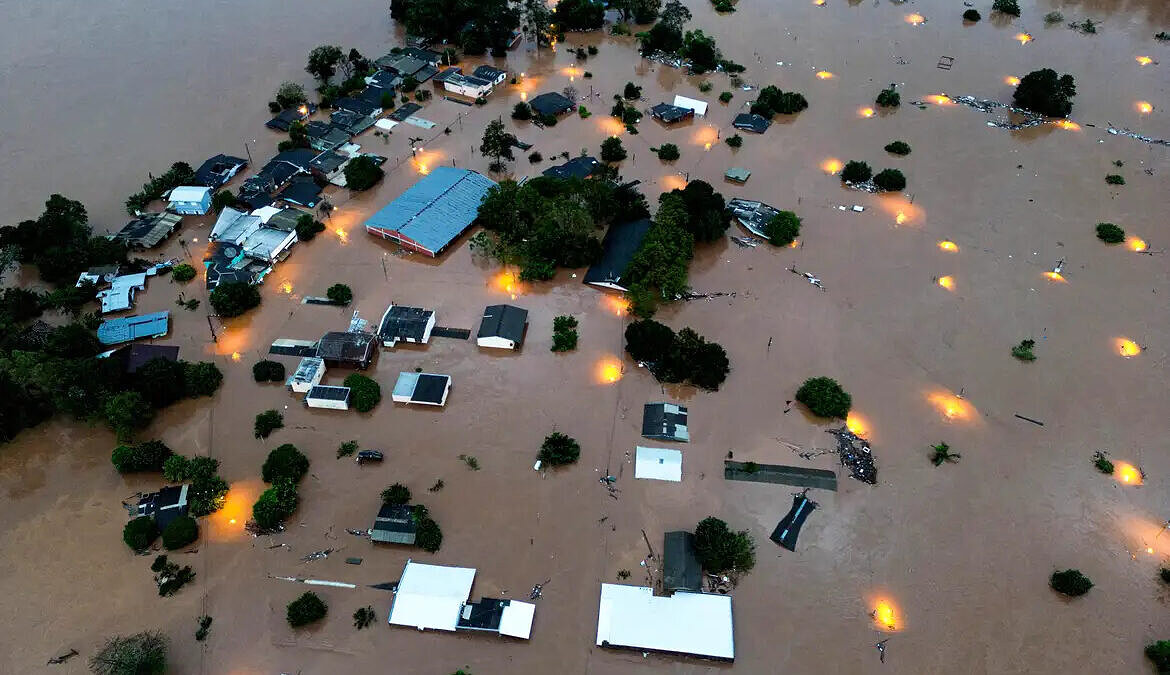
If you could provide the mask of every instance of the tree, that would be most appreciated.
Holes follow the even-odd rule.
[[[606,162],[617,162],[625,159],[627,155],[619,137],[612,136],[605,139],[601,145],[601,159]]]
[[[132,549],[136,551],[142,551],[148,548],[159,535],[158,526],[151,516],[140,516],[131,520],[124,526],[123,537],[125,543]]]
[[[130,438],[135,430],[145,428],[153,419],[154,411],[138,391],[124,391],[110,397],[104,405],[104,415],[108,425],[114,431],[120,440]]]
[[[740,148],[743,144],[743,138],[738,134],[734,134],[731,136],[726,138],[725,141],[728,146],[732,148]]]
[[[1106,243],[1111,244],[1121,243],[1125,238],[1125,233],[1122,228],[1112,223],[1103,223],[1097,223],[1096,230],[1096,235],[1098,239]]]
[[[433,553],[439,550],[442,544],[443,536],[441,529],[437,523],[426,514],[425,508],[419,505],[415,507],[416,531],[416,545],[428,552]]]
[[[553,15],[554,22],[561,31],[588,31],[600,28],[603,24],[605,9],[603,5],[592,0],[562,0],[556,6]]]
[[[709,572],[718,573],[731,570],[745,572],[751,569],[755,562],[755,545],[747,531],[732,532],[724,521],[714,517],[708,517],[699,522],[695,530],[695,553],[702,567]]]
[[[855,183],[863,183],[869,180],[872,176],[872,170],[867,163],[861,161],[851,160],[845,164],[840,174],[842,182]]]
[[[542,44],[549,44],[549,27],[552,22],[553,13],[544,0],[523,0],[521,7],[521,15],[524,20],[526,31],[534,41],[538,50]]]
[[[209,298],[211,304],[217,315],[228,318],[238,316],[259,305],[261,301],[259,290],[245,281],[228,281],[219,283],[212,291]]]
[[[890,143],[884,146],[884,150],[898,156],[904,156],[911,153],[911,147],[906,142],[899,140]]]
[[[132,378],[134,387],[153,408],[164,408],[186,396],[185,381],[185,369],[183,363],[162,358],[154,358],[143,365],[134,373]]]
[[[289,81],[284,81],[278,88],[275,94],[275,100],[282,109],[286,109],[291,108],[308,101],[303,85]]]
[[[1116,174],[1109,174],[1105,176],[1105,183],[1112,185],[1125,185],[1126,182],[1123,176]]]
[[[992,10],[998,12],[1017,17],[1019,17],[1021,11],[1017,0],[994,0]]]
[[[116,470],[120,473],[126,473],[162,470],[167,459],[173,455],[171,450],[163,441],[154,440],[132,445],[120,445],[113,450],[111,459]]]
[[[190,460],[186,457],[181,455],[173,454],[164,461],[162,468],[164,479],[170,482],[181,482],[188,478],[190,470]]]
[[[277,410],[268,410],[256,415],[254,426],[254,436],[261,439],[266,438],[274,431],[283,427],[283,416]]]
[[[831,418],[845,418],[850,410],[852,402],[851,396],[833,379],[821,376],[807,379],[798,390],[795,396],[796,400],[804,404],[817,416]]]
[[[623,22],[643,24],[653,21],[658,16],[663,0],[616,0],[609,5],[620,12]]]
[[[1076,597],[1086,594],[1094,585],[1089,578],[1082,574],[1079,570],[1073,569],[1069,569],[1062,571],[1053,572],[1050,579],[1050,585],[1052,589],[1064,595],[1071,597]]]
[[[213,362],[199,362],[197,363],[184,363],[184,378],[187,396],[194,398],[201,396],[210,396],[218,389],[223,379],[223,374]]]
[[[902,172],[896,169],[887,168],[876,174],[873,178],[874,185],[883,191],[900,191],[906,188],[906,180]]]
[[[289,625],[294,628],[309,624],[325,617],[327,613],[327,604],[312,592],[306,592],[288,605],[286,615]]]
[[[750,106],[750,112],[771,119],[777,114],[795,114],[808,108],[808,103],[804,96],[797,92],[785,92],[773,85],[769,85],[761,90],[756,101]]]
[[[295,227],[298,241],[310,241],[319,233],[325,230],[324,224],[314,219],[312,215],[308,214],[303,214],[298,217]]]
[[[374,380],[358,373],[352,373],[345,378],[343,385],[351,389],[351,402],[359,412],[369,412],[381,401],[380,385]]]
[[[875,103],[880,107],[898,107],[900,104],[900,95],[893,86],[880,91],[876,98]]]
[[[89,660],[90,669],[97,675],[161,675],[167,671],[167,639],[161,632],[151,631],[134,634],[128,637],[116,636],[108,639],[100,651]]]
[[[780,211],[765,224],[763,230],[770,243],[775,246],[786,246],[792,243],[799,234],[801,226],[801,219],[794,213],[790,211]]]
[[[309,459],[293,445],[285,443],[279,446],[270,452],[262,466],[262,479],[268,483],[275,483],[280,480],[287,480],[293,483],[299,482],[308,471],[310,464]]]
[[[512,119],[522,121],[532,119],[532,110],[527,102],[522,101],[517,103],[516,103],[511,114]]]
[[[672,143],[664,143],[658,147],[657,154],[660,160],[665,161],[673,161],[679,159],[680,153],[678,146]]]
[[[353,615],[354,625],[359,631],[373,624],[376,620],[376,614],[371,606],[366,606],[355,611]]]
[[[323,45],[313,48],[309,54],[305,71],[312,75],[323,85],[327,84],[336,71],[336,67],[343,57],[342,48],[332,45]]]
[[[715,69],[719,64],[721,57],[714,38],[707,36],[702,30],[686,31],[682,46],[678,51],[679,55],[690,60],[691,64],[691,72],[702,73]]]
[[[684,24],[692,19],[692,15],[689,9],[679,0],[667,0],[662,10],[659,15],[659,23],[677,30],[681,30]]]
[[[627,267],[625,274],[629,279],[633,296],[641,301],[638,306],[646,307],[651,298],[673,300],[687,291],[687,275],[690,261],[693,255],[695,237],[688,231],[676,225],[654,222]]]
[[[661,20],[648,31],[638,33],[637,36],[641,44],[641,50],[643,54],[650,55],[656,52],[675,53],[683,46],[683,34],[680,28],[675,27]]]
[[[577,462],[580,455],[580,446],[576,440],[559,432],[553,432],[544,439],[538,455],[540,461],[553,466],[559,466]]]
[[[693,235],[695,241],[714,241],[722,237],[730,223],[724,197],[705,181],[697,179],[690,182],[682,189],[675,189],[660,196],[659,207],[655,220],[661,223],[680,227]]]
[[[403,505],[410,503],[412,496],[410,490],[405,486],[399,483],[394,483],[383,490],[381,496],[383,503],[389,505]]]
[[[626,350],[636,362],[655,363],[660,361],[667,357],[674,344],[675,335],[671,328],[661,323],[648,319],[643,319],[630,323],[625,330]]]
[[[554,318],[554,322],[553,343],[551,347],[551,351],[556,352],[561,352],[570,351],[576,349],[578,341],[578,320],[574,317],[570,315],[559,315]]]
[[[965,21],[973,22],[977,22],[981,20],[981,14],[977,10],[973,9],[969,9],[964,12],[962,16]]]
[[[931,461],[935,466],[939,466],[947,462],[958,462],[961,457],[960,453],[951,453],[949,444],[942,442],[931,446],[932,451],[931,456]]]
[[[7,288],[0,296],[0,313],[4,319],[13,323],[22,323],[40,316],[43,312],[41,295],[31,290],[20,288]]]
[[[498,119],[489,122],[484,131],[480,151],[485,157],[491,157],[493,161],[491,162],[492,171],[498,172],[503,170],[503,160],[514,161],[514,156],[512,150],[517,141],[516,137],[506,131],[502,120]]]
[[[1033,71],[1022,78],[1013,95],[1014,104],[1018,107],[1053,117],[1067,117],[1071,111],[1076,91],[1074,78],[1067,74],[1058,76],[1054,70],[1047,68]]]
[[[1158,674],[1170,673],[1170,640],[1160,640],[1145,647],[1144,654],[1155,666]]]
[[[344,170],[346,181],[346,187],[355,191],[363,191],[372,187],[384,177],[384,170],[369,156],[361,155],[347,163]]]
[[[197,540],[199,532],[196,520],[188,515],[181,515],[174,518],[167,526],[162,533],[163,544],[169,551],[182,548]]]
[[[351,289],[348,285],[338,283],[330,286],[327,290],[327,298],[332,302],[339,305],[349,305],[353,298],[353,293]]]
[[[724,381],[730,370],[729,360],[723,347],[716,343],[709,342],[688,326],[677,332],[664,377],[668,381],[688,381],[698,387],[709,390],[717,390]]]
[[[638,100],[641,96],[642,88],[631,82],[627,82],[623,91],[623,98],[627,100]]]
[[[190,264],[184,263],[180,263],[173,268],[172,273],[172,279],[178,282],[183,283],[190,281],[196,276],[196,270]]]
[[[252,371],[255,382],[283,382],[285,379],[285,368],[283,364],[279,362],[268,360],[262,360],[254,364]]]
[[[1034,361],[1036,358],[1032,350],[1036,342],[1031,339],[1024,339],[1017,345],[1011,348],[1011,352],[1012,356],[1022,361]]]
[[[253,518],[259,527],[266,530],[276,529],[290,516],[294,513],[299,503],[296,485],[288,480],[280,479],[262,493],[253,507]]]

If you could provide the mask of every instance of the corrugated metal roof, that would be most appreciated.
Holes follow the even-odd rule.
[[[167,334],[169,323],[169,310],[155,313],[138,316],[122,317],[106,321],[97,328],[97,336],[102,343],[107,345],[130,341],[143,337],[155,337]]]
[[[438,253],[465,230],[476,218],[479,206],[487,192],[495,183],[484,176],[472,171],[450,167],[437,167],[432,173],[422,178],[396,199],[372,216],[365,224],[368,232],[381,236],[383,232],[395,232],[415,242],[432,253]]]

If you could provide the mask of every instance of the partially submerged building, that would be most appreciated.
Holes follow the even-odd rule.
[[[145,494],[139,498],[136,512],[138,517],[153,517],[161,531],[169,524],[177,517],[188,514],[188,497],[189,485],[163,487],[157,492]]]
[[[665,103],[660,103],[650,108],[651,116],[667,124],[671,124],[693,118],[695,114],[695,109],[687,107],[682,107]]]
[[[468,602],[476,571],[474,568],[466,568],[421,564],[408,560],[396,589],[388,617],[388,624],[418,628],[447,631],[468,630],[494,633],[524,639],[529,639],[535,610],[535,604],[513,600],[485,598],[476,603]]]
[[[169,310],[138,316],[121,317],[104,321],[97,329],[97,336],[100,342],[107,345],[118,344],[144,338],[152,338],[165,336],[169,329]]]
[[[262,263],[271,264],[277,261],[287,249],[297,242],[295,230],[291,231],[276,228],[265,225],[261,216],[249,214],[230,207],[225,207],[216,222],[209,237],[211,241],[239,246],[240,253]]]
[[[471,98],[488,97],[492,92],[495,86],[491,81],[472,76],[454,73],[443,82],[443,86],[446,91]]]
[[[575,178],[586,179],[591,177],[600,169],[601,163],[593,156],[580,156],[571,159],[562,164],[549,167],[542,172],[542,176],[564,179]]]
[[[435,326],[436,320],[434,311],[416,307],[391,304],[384,314],[379,325],[378,335],[384,347],[394,348],[400,342],[423,344],[427,343]]]
[[[320,151],[332,150],[350,141],[350,134],[343,130],[322,121],[311,121],[306,125],[305,130],[311,148]]]
[[[135,292],[139,290],[145,290],[147,273],[142,273],[117,276],[113,279],[109,288],[98,291],[96,295],[101,304],[101,314],[129,310],[133,305]]]
[[[688,531],[671,531],[664,534],[662,584],[663,591],[672,593],[677,591],[702,592],[702,567],[695,550],[695,538],[693,533]]]
[[[302,358],[296,370],[286,381],[286,385],[291,391],[299,393],[306,393],[320,383],[326,371],[326,367],[323,359],[311,356]]]
[[[502,84],[507,79],[507,71],[484,64],[476,67],[472,74],[473,76],[490,82],[494,85]]]
[[[437,167],[366,221],[365,228],[369,234],[394,241],[404,248],[435,257],[468,228],[478,215],[478,208],[488,190],[497,184],[484,176],[473,171],[451,167]]]
[[[688,415],[687,408],[676,404],[665,402],[645,403],[643,416],[642,433],[643,437],[666,441],[689,442],[689,433],[687,425]]]
[[[754,235],[766,238],[767,236],[764,231],[766,225],[772,218],[779,214],[779,210],[763,202],[732,198],[727,205],[728,209],[737,222]]]
[[[131,249],[148,249],[157,246],[177,229],[182,219],[181,215],[173,213],[164,212],[162,213],[142,213],[126,225],[113,236],[115,240],[123,242]]]
[[[747,169],[734,167],[727,170],[724,175],[726,179],[736,183],[743,184],[747,182],[751,175],[751,171]]]
[[[208,187],[214,190],[229,182],[237,173],[248,165],[247,161],[241,158],[222,154],[218,154],[208,159],[195,170],[196,181],[201,185]]]
[[[556,92],[549,92],[534,97],[529,103],[530,108],[540,116],[549,115],[554,117],[567,112],[575,108],[575,104],[570,100],[561,94]]]
[[[341,386],[315,385],[306,393],[305,402],[306,407],[342,410],[348,410],[351,391],[348,387]]]
[[[757,114],[741,113],[736,116],[733,121],[733,126],[737,129],[762,134],[770,127],[771,121],[767,118]]]
[[[673,102],[674,107],[682,108],[692,110],[694,114],[700,117],[704,117],[707,111],[708,103],[704,101],[679,95],[676,95]]]
[[[510,305],[500,304],[486,307],[481,322],[477,337],[477,345],[481,347],[507,349],[516,349],[522,345],[527,325],[528,310]]]
[[[284,109],[273,118],[268,121],[265,126],[272,129],[283,132],[287,132],[293,122],[304,122],[317,108],[316,104],[307,103],[303,103],[295,107]]]
[[[599,261],[589,268],[584,277],[583,283],[624,292],[628,291],[625,272],[634,255],[640,246],[651,226],[649,218],[623,223],[615,223],[610,226],[602,242],[603,253]]]
[[[450,376],[437,374],[413,372],[400,372],[392,393],[392,400],[397,403],[418,404],[438,406],[444,406],[448,396],[451,383]]]
[[[388,543],[408,545],[414,545],[416,540],[417,522],[414,516],[412,506],[405,504],[382,504],[373,524],[368,533],[372,543]]]
[[[160,359],[173,362],[177,361],[180,347],[173,345],[161,345],[136,343],[115,349],[100,355],[122,364],[124,372],[133,373],[150,361]]]
[[[682,455],[681,451],[671,449],[636,446],[634,478],[658,480],[673,482],[681,482],[682,470]]]
[[[734,636],[731,595],[677,592],[668,597],[654,596],[652,588],[602,583],[601,588],[596,642],[597,646],[690,655],[728,661],[734,660]]]
[[[180,186],[172,189],[168,197],[168,209],[174,213],[189,215],[204,215],[210,210],[212,189],[204,186]]]
[[[374,336],[368,333],[360,332],[345,332],[335,331],[326,333],[318,342],[316,356],[322,359],[327,365],[353,367],[361,369],[367,368],[373,359],[375,351],[375,343]]]
[[[238,282],[253,284],[260,283],[272,268],[270,264],[249,257],[241,246],[227,242],[211,242],[204,259],[206,289],[212,290],[221,283]]]

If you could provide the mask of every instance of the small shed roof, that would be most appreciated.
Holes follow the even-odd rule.
[[[373,336],[367,333],[334,331],[325,334],[318,343],[317,356],[327,361],[345,362],[355,364],[367,364],[371,358],[374,350],[374,341]]]
[[[741,113],[734,118],[733,122],[733,126],[738,129],[762,134],[769,128],[771,121],[764,117],[758,114]]]
[[[205,161],[195,172],[196,180],[202,185],[212,188],[217,188],[224,184],[241,169],[247,166],[248,162],[244,159],[219,153]]]
[[[528,310],[505,304],[486,306],[477,337],[500,337],[514,342],[518,345],[523,341],[524,333],[527,322]]]
[[[751,174],[749,170],[742,168],[733,168],[728,169],[725,173],[725,177],[730,180],[741,183],[745,182],[750,178]]]
[[[379,337],[384,340],[410,340],[421,341],[426,333],[426,328],[434,312],[426,309],[401,305],[391,305],[384,314],[378,329]]]
[[[152,248],[156,246],[176,229],[181,222],[182,216],[178,214],[168,213],[144,213],[126,225],[115,235],[115,239],[123,241],[132,248]]]
[[[443,405],[450,380],[450,376],[429,373],[401,372],[396,382],[393,392],[394,399],[406,399],[410,402]]]
[[[589,178],[598,168],[601,164],[595,157],[589,156],[580,156],[573,158],[562,164],[550,167],[542,172],[543,176],[555,178]]]
[[[475,568],[467,568],[422,564],[408,560],[397,587],[388,620],[389,624],[415,627],[419,629],[455,630],[460,617],[462,605],[469,596],[476,572]]]
[[[174,188],[171,192],[168,198],[170,202],[201,202],[206,198],[208,198],[212,188],[201,186],[180,186]]]
[[[348,401],[350,394],[350,388],[342,386],[316,385],[311,388],[307,394],[307,398],[311,399],[333,401]]]
[[[652,116],[666,123],[672,123],[677,122],[694,115],[694,110],[690,108],[686,108],[665,103],[659,103],[652,107],[650,110]]]
[[[708,103],[704,101],[683,96],[676,95],[674,99],[673,105],[682,108],[687,108],[692,110],[700,117],[705,116],[707,109]]]
[[[477,67],[472,73],[475,77],[494,82],[503,77],[506,76],[506,71],[484,64]]]
[[[448,67],[443,70],[433,78],[434,82],[439,83],[444,83],[457,75],[461,74],[462,70],[460,67]]]
[[[325,370],[325,364],[323,359],[315,357],[303,357],[298,365],[296,370],[286,384],[290,385],[294,382],[312,382],[320,380],[319,374]]]
[[[682,453],[678,450],[637,446],[635,461],[635,478],[661,480],[673,482],[680,482],[682,473]]]
[[[493,181],[473,171],[451,167],[437,167],[366,221],[365,227],[371,234],[406,238],[435,256],[466,230],[477,217],[480,204],[489,189],[496,185]]]
[[[621,647],[695,655],[728,660],[734,659],[734,637],[731,595],[680,592],[668,597],[653,596],[653,588],[602,583],[596,644],[602,646]]]
[[[416,542],[417,525],[413,515],[413,507],[405,504],[382,504],[370,533],[370,538],[372,542],[412,545]]]
[[[702,588],[702,567],[695,553],[693,533],[688,531],[673,531],[664,534],[662,585],[664,590],[701,592]]]

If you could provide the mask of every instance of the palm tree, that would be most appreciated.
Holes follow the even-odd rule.
[[[958,462],[961,456],[959,453],[951,453],[948,443],[942,442],[931,446],[933,452],[931,456],[931,460],[936,467],[946,462]]]

